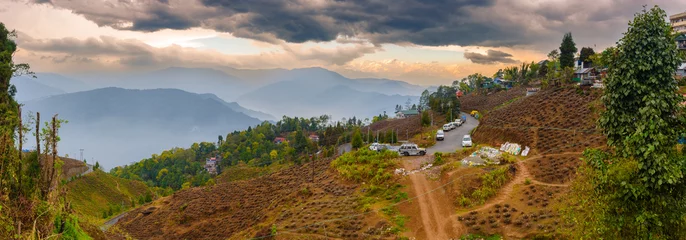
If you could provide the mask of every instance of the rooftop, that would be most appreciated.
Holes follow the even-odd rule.
[[[686,12],[682,12],[682,13],[675,14],[670,16],[669,19],[672,20],[682,18],[686,18]]]

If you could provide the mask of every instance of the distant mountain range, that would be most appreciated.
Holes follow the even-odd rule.
[[[406,92],[412,91],[411,87],[389,80],[358,80],[348,79],[337,74],[324,69],[303,69],[291,78],[287,80],[277,82],[260,88],[241,96],[237,101],[242,105],[252,109],[258,109],[278,116],[282,115],[307,117],[325,114],[331,115],[336,119],[354,116],[362,118],[380,114],[386,111],[390,116],[393,112],[396,104],[403,104],[409,99],[414,103],[419,97],[412,96],[392,94],[401,90]],[[422,91],[417,88],[418,94]],[[301,76],[306,74],[310,77]]]
[[[174,67],[149,72],[120,74],[98,73],[76,75],[72,78],[54,74],[41,73],[34,79],[23,77],[13,80],[19,91],[17,99],[24,101],[65,93],[108,87],[118,87],[130,89],[145,89],[172,88],[200,94],[211,94],[227,102],[237,101],[241,105],[250,109],[240,109],[233,103],[229,103],[229,107],[235,110],[263,120],[273,120],[284,115],[305,117],[329,114],[335,117],[348,117],[352,116],[367,117],[387,111],[393,111],[396,104],[404,104],[409,97],[415,103],[417,97],[427,88],[396,80],[372,78],[351,79],[323,68],[281,69],[237,69],[225,67],[219,70],[206,68],[188,68]],[[327,96],[321,94],[335,92],[336,88],[350,94],[344,97],[336,98],[331,95]],[[368,102],[358,103],[354,101],[348,101],[344,105],[345,99],[364,99]],[[322,96],[315,99],[310,96]],[[21,89],[31,89],[26,91]]]
[[[251,111],[237,105],[219,100],[216,96],[196,94],[174,89],[134,90],[118,88],[104,88],[94,90],[58,95],[25,102],[24,112],[40,112],[43,121],[47,121],[53,114],[59,114],[59,118],[70,121],[60,130],[61,137],[60,148],[67,153],[77,151],[82,148],[86,150],[85,156],[93,157],[107,167],[112,167],[148,157],[150,153],[155,153],[175,146],[187,147],[194,142],[203,141],[216,141],[218,135],[224,135],[231,131],[243,129],[258,124],[262,121],[243,113]]]
[[[140,159],[157,152],[176,146],[184,147],[196,141],[215,141],[218,135],[255,125],[265,120],[272,121],[280,119],[282,115],[304,117],[318,116],[325,114],[332,115],[333,119],[355,116],[361,119],[385,112],[392,116],[395,105],[405,103],[409,98],[414,104],[425,87],[394,80],[373,78],[351,79],[323,68],[285,69],[260,69],[252,70],[225,68],[219,70],[202,68],[184,68],[174,67],[150,72],[117,74],[96,73],[67,76],[50,73],[38,73],[35,78],[25,76],[13,78],[12,82],[17,88],[16,100],[25,104],[24,111],[41,111],[44,121],[57,112],[61,118],[69,121],[61,132],[63,139],[60,146],[72,154],[78,153],[78,149],[86,149],[85,155],[94,157],[106,166],[111,167]]]

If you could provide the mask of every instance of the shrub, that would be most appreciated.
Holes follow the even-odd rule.
[[[440,152],[438,152],[434,154],[434,162],[433,164],[437,166],[440,165],[442,165],[444,162],[443,158],[443,154]]]

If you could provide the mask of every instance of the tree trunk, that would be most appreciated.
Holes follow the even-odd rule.
[[[22,160],[23,154],[23,126],[22,117],[21,106],[18,107],[19,127],[18,135],[19,137],[19,160],[17,176],[18,178],[18,187],[20,193],[22,190],[22,186],[23,170],[22,168],[23,164]]]
[[[53,191],[57,184],[55,182],[56,177],[55,174],[55,165],[57,161],[57,151],[56,147],[57,139],[57,114],[55,114],[52,119],[52,127],[51,142],[52,158],[50,168],[50,191]]]

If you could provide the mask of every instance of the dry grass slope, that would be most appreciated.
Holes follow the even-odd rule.
[[[299,166],[295,166],[260,177],[248,180],[220,183],[213,186],[193,188],[180,191],[168,197],[160,199],[149,206],[133,210],[116,225],[135,238],[144,239],[247,239],[257,236],[270,235],[272,226],[276,226],[279,238],[298,239],[312,239],[328,237],[351,239],[368,238],[377,232],[369,229],[368,225],[375,226],[379,221],[368,216],[350,216],[358,214],[354,194],[359,186],[342,180],[329,166],[331,159],[317,160],[314,167],[314,183],[310,183],[313,169],[310,163]],[[343,215],[352,217],[342,219]]]
[[[472,136],[477,143],[484,143],[497,146],[507,141],[521,144],[532,147],[532,153],[544,154],[568,152],[579,152],[588,147],[602,146],[606,140],[595,127],[600,108],[598,102],[601,94],[601,90],[591,89],[581,89],[573,87],[567,87],[542,91],[534,95],[526,97],[507,106],[492,111],[481,120],[480,125]]]
[[[471,94],[461,97],[460,100],[462,111],[468,113],[474,110],[481,112],[483,114],[487,113],[496,108],[508,102],[526,95],[526,89],[522,87],[516,87],[509,90],[501,91],[487,95],[479,95]]]

